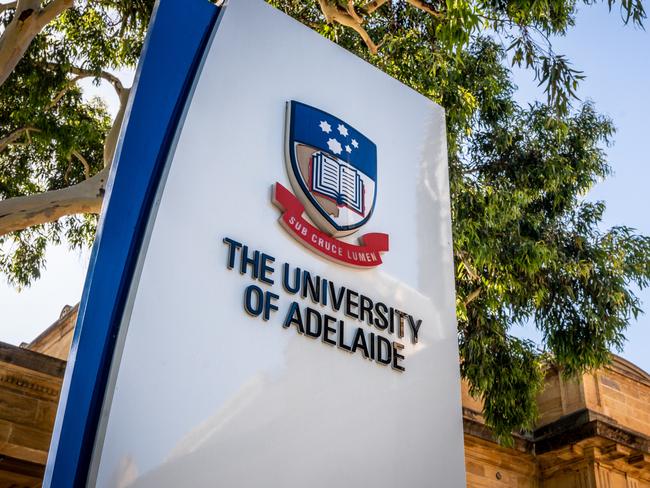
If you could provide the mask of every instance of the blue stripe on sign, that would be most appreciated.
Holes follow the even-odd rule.
[[[104,206],[92,252],[65,376],[45,473],[44,487],[70,487],[85,486],[116,339],[126,300],[154,198],[173,140],[179,128],[184,109],[213,31],[219,9],[205,0],[159,0],[155,6],[135,79],[128,117],[110,174]]]

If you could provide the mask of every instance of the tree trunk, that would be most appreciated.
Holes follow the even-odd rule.
[[[85,213],[100,213],[109,169],[105,168],[94,176],[82,182],[67,188],[21,197],[11,198],[0,202],[0,236],[35,225],[53,222],[64,216]]]
[[[18,0],[14,16],[10,23],[6,26],[0,37],[0,86],[5,82],[25,53],[35,36],[39,34],[47,24],[73,5],[73,0],[53,0],[42,9],[40,5],[40,0]]]

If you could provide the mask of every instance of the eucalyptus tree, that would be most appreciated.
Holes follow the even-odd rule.
[[[499,438],[506,440],[513,429],[531,429],[536,415],[535,398],[542,384],[544,365],[551,361],[570,376],[606,363],[611,348],[621,348],[627,323],[642,310],[632,285],[647,286],[650,275],[650,239],[622,226],[602,230],[603,202],[588,202],[584,197],[594,183],[610,174],[605,150],[615,132],[612,122],[598,113],[593,105],[580,103],[576,95],[584,75],[554,49],[552,41],[574,25],[577,8],[588,8],[598,0],[268,0],[271,4],[445,107],[447,117],[461,371],[473,394],[484,399],[484,416]],[[153,4],[152,0],[20,0],[0,5],[0,269],[11,284],[25,287],[40,276],[47,246],[65,239],[72,247],[91,244],[117,137],[130,91],[113,73],[136,65]],[[527,68],[547,93],[545,101],[523,108],[515,102],[509,64]],[[85,78],[110,85],[116,92],[121,106],[112,121],[104,101],[85,97],[78,83]],[[646,17],[642,0],[605,0],[624,23],[640,27]],[[510,335],[513,328],[532,321],[543,334],[541,347]]]

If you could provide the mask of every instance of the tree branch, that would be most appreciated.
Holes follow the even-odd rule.
[[[338,23],[343,26],[348,27],[356,31],[362,39],[372,54],[377,54],[379,48],[383,42],[378,45],[374,42],[364,27],[365,20],[362,15],[366,16],[370,15],[382,6],[388,2],[388,0],[374,0],[367,2],[364,6],[360,7],[361,15],[356,10],[354,4],[354,0],[347,0],[346,7],[340,7],[337,3],[330,0],[318,0],[319,5],[327,23]],[[429,14],[437,18],[443,17],[443,13],[437,11],[424,0],[405,0],[408,4]]]
[[[466,307],[479,296],[482,291],[482,287],[480,285],[479,287],[472,291],[467,297],[464,302],[464,306]]]
[[[372,54],[377,54],[378,48],[360,22],[356,21],[347,11],[340,8],[335,4],[331,3],[327,0],[318,0],[321,9],[328,23],[336,22],[344,26],[349,27],[356,31],[360,36]]]
[[[480,281],[480,277],[478,274],[468,262],[467,262],[465,253],[462,251],[458,251],[457,255],[466,270],[471,279],[475,281]]]
[[[55,98],[59,97],[67,91],[71,85],[84,78],[101,78],[110,83],[114,88],[118,96],[124,90],[124,86],[119,78],[110,72],[104,70],[96,71],[74,66],[66,66],[69,73],[76,75],[74,78],[70,79],[68,83]],[[59,69],[61,65],[49,62],[51,63],[45,63],[45,67],[54,70]]]
[[[62,12],[73,6],[73,0],[53,0],[43,8],[40,10],[39,17],[43,27],[48,24],[62,13]]]
[[[354,5],[354,0],[348,0],[346,9],[348,13],[354,20],[355,21],[361,25],[363,23],[363,19],[357,14]]]
[[[439,18],[443,17],[442,13],[435,10],[430,6],[421,0],[406,0],[407,3],[433,16]]]
[[[17,0],[12,2],[0,4],[0,13],[1,13],[7,10],[16,8],[17,4]]]
[[[41,132],[40,130],[33,127],[24,127],[15,130],[6,136],[0,139],[0,152],[4,151],[7,147],[18,140],[24,133],[29,138],[29,132]]]
[[[35,37],[39,34],[48,23],[73,5],[73,0],[53,0],[41,9],[40,0],[17,0],[14,15],[0,36],[0,86],[7,80]]]
[[[369,2],[360,9],[364,10],[368,16],[385,4],[389,0],[374,0]]]
[[[75,185],[62,189],[21,197],[11,198],[0,202],[0,236],[35,225],[53,222],[64,216],[85,213],[99,213],[100,211],[109,169],[105,168],[94,176]]]
[[[69,80],[61,90],[55,95],[50,103],[46,108],[48,111],[54,107],[63,97],[76,83],[78,81],[86,77],[82,75],[78,75],[73,78]]]
[[[70,66],[70,72],[83,78],[90,77],[95,77],[103,79],[109,82],[114,88],[119,96],[124,89],[123,85],[120,79],[116,76],[109,72],[104,70],[98,71],[94,71],[74,66]]]
[[[130,88],[124,88],[119,94],[120,102],[120,106],[112,125],[106,137],[104,144],[104,151],[103,155],[104,161],[104,167],[106,168],[110,167],[115,151],[120,131],[123,121],[130,93]]]
[[[72,150],[72,155],[78,159],[82,164],[84,168],[84,175],[87,180],[90,176],[90,166],[86,159],[76,150]]]

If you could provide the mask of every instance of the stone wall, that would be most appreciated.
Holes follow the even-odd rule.
[[[0,343],[0,487],[33,487],[40,486],[49,447],[65,366],[64,361],[4,343]]]
[[[61,311],[59,319],[46,329],[29,344],[22,344],[21,347],[53,357],[64,360],[67,360],[70,348],[77,316],[78,309],[78,305],[73,306],[66,305]]]
[[[650,377],[636,366],[617,356],[612,356],[611,364],[599,370],[571,380],[566,379],[553,368],[547,370],[544,389],[538,399],[539,419],[534,432],[516,435],[514,448],[505,449],[495,443],[480,414],[482,403],[469,395],[467,385],[462,386],[465,430],[465,446],[468,487],[611,488],[650,488]]]

